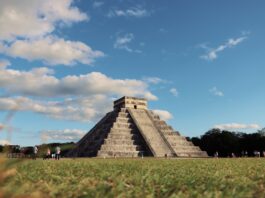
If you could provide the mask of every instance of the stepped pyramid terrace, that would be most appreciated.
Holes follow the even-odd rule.
[[[114,107],[113,111],[109,112],[77,143],[75,148],[69,152],[68,156],[77,157],[134,157],[145,156],[162,157],[166,156],[171,157],[207,157],[207,152],[201,151],[199,147],[193,145],[193,143],[188,141],[164,121],[160,119],[160,117],[147,108],[147,100],[141,98],[129,97],[126,96],[114,101]]]

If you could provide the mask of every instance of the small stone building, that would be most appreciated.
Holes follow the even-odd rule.
[[[114,110],[106,114],[82,139],[77,143],[75,148],[69,152],[69,156],[76,157],[134,157],[145,156],[162,157],[166,156],[171,157],[207,157],[207,153],[200,150],[201,149],[188,141],[164,121],[160,119],[160,117],[147,108],[147,100],[141,98],[129,97],[126,96],[114,101]]]

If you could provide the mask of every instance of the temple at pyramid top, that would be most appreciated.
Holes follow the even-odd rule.
[[[152,111],[147,108],[147,99],[126,96],[114,101],[114,109],[103,117],[81,140],[77,142],[76,147],[68,153],[68,156],[83,157],[136,157],[145,156],[162,157],[166,156],[171,157],[207,157],[207,153],[203,151],[198,147],[193,145],[193,143],[186,140],[186,138],[182,136]]]
[[[125,96],[119,99],[114,101],[114,109],[117,110],[118,110],[122,108],[126,108],[141,109],[146,109],[147,111],[147,100],[143,98],[140,98],[132,97]]]

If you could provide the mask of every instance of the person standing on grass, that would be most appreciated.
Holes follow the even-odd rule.
[[[218,158],[219,156],[219,154],[217,150],[214,155],[214,157]]]
[[[61,150],[59,146],[57,146],[56,149],[56,154],[55,159],[58,160],[60,159],[60,156]]]
[[[37,155],[38,151],[38,147],[35,145],[33,149],[33,160],[36,160]]]
[[[51,156],[51,151],[49,147],[47,150],[46,157],[45,155],[43,159],[46,160],[44,159],[49,159]]]

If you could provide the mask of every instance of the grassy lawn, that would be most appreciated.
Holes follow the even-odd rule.
[[[28,197],[109,197],[214,197],[265,197],[265,159],[261,158],[246,159],[149,159],[64,159],[59,161],[49,160],[26,160],[19,162],[16,160],[9,160],[5,162],[1,162],[1,174],[0,181],[2,196],[4,191],[6,197],[21,195]]]

